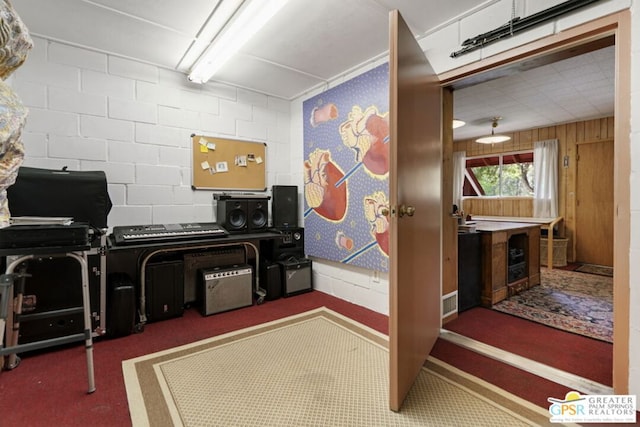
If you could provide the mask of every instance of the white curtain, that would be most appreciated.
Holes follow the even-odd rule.
[[[463,186],[464,182],[464,177],[466,166],[466,159],[464,151],[453,152],[453,204],[457,205],[459,209],[462,209]]]
[[[533,206],[533,217],[554,218],[558,216],[557,186],[558,182],[558,143],[557,139],[534,142],[534,156],[535,184]]]

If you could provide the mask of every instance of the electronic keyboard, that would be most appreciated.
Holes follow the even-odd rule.
[[[158,243],[185,240],[204,239],[218,238],[227,236],[228,232],[216,223],[186,223],[184,224],[161,224],[145,225],[123,226],[117,226],[113,228],[113,242],[116,246],[120,245],[147,243]]]

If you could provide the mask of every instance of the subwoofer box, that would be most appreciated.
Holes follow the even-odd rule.
[[[108,277],[107,312],[107,327],[106,334],[110,337],[120,337],[129,335],[134,331],[136,311],[135,290],[133,281],[129,275],[125,273],[111,273]]]
[[[213,314],[253,305],[252,276],[253,272],[252,267],[246,264],[217,268],[200,270],[200,290],[202,302],[201,309],[202,316],[207,316]]]
[[[282,295],[282,285],[281,268],[280,264],[276,263],[262,262],[260,266],[260,278],[259,283],[260,287],[266,291],[265,300],[270,301],[280,298]]]
[[[279,262],[281,269],[281,274],[283,286],[283,295],[287,297],[310,291],[312,290],[312,261],[309,259],[300,259],[302,260],[283,261]]]
[[[146,268],[145,283],[146,314],[148,322],[163,320],[174,317],[182,316],[184,309],[184,289],[183,266],[184,264],[182,260],[176,260],[174,261],[165,261],[147,264]]]

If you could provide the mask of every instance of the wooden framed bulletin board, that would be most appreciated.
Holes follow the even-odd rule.
[[[193,162],[192,167],[192,189],[243,190],[266,191],[266,143],[218,138],[193,134],[192,139]]]

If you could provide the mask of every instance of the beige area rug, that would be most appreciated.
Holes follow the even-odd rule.
[[[132,422],[134,426],[436,426],[509,426],[549,424],[549,415],[547,411],[441,362],[435,359],[427,361],[400,412],[393,412],[388,409],[388,356],[386,336],[322,307],[313,311],[161,352],[122,362]]]

